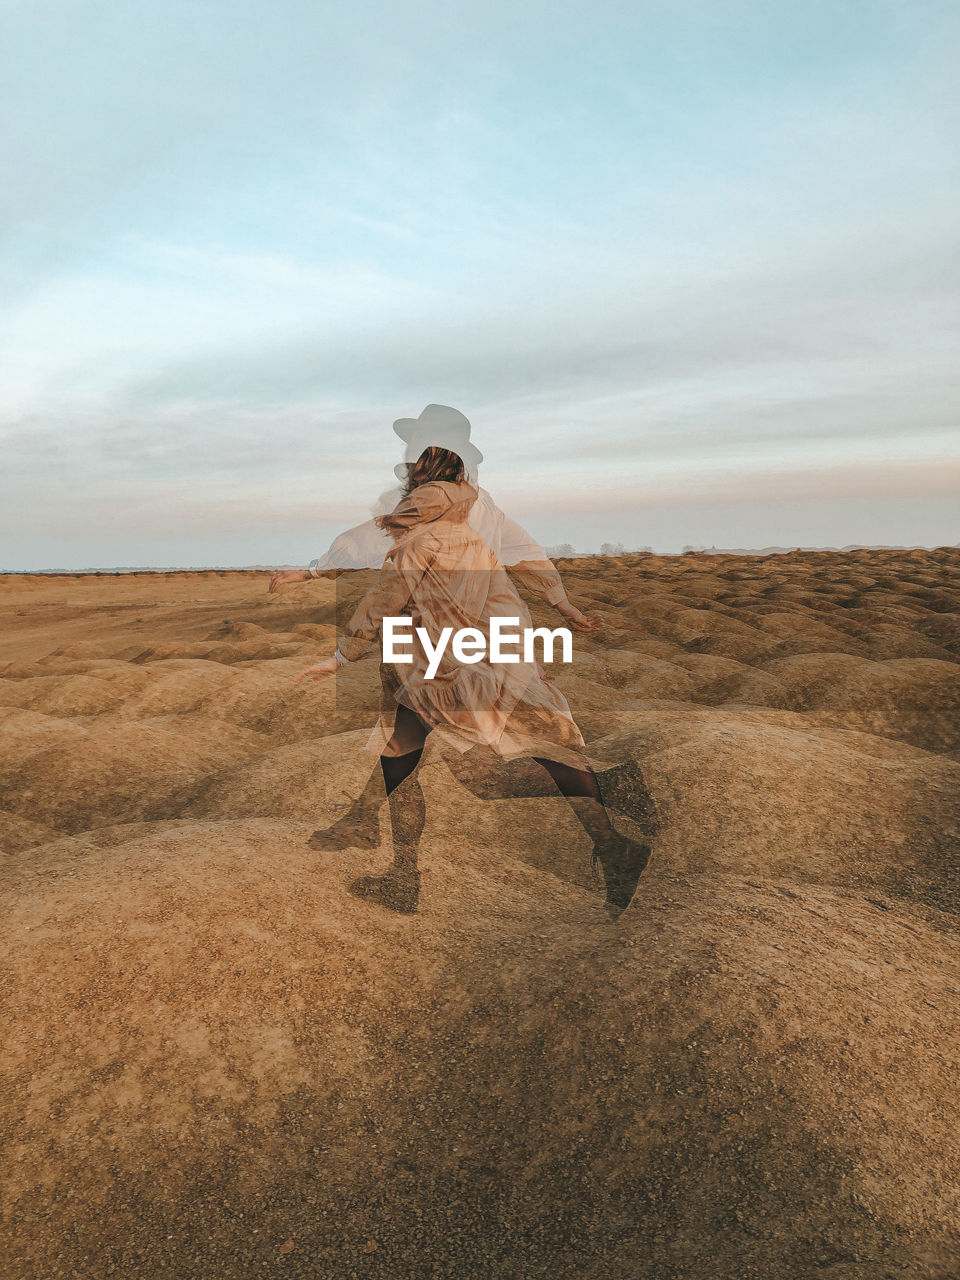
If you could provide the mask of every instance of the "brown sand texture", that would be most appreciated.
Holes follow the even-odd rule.
[[[295,674],[334,648],[338,594],[357,597],[371,575],[306,583],[269,596],[264,572],[0,578],[4,889],[3,1086],[4,1280],[223,1280],[252,1277],[544,1277],[663,1280],[954,1280],[960,1273],[960,936],[960,549],[601,557],[558,562],[573,600],[605,617],[604,636],[575,636],[576,661],[558,677],[599,769],[626,795],[641,774],[658,816],[653,855],[629,910],[611,924],[590,882],[588,841],[561,797],[477,800],[429,743],[421,768],[427,811],[419,912],[404,916],[351,894],[350,880],[390,864],[387,806],[379,849],[317,854],[305,842],[363,787],[379,687],[375,655],[333,680],[293,686]],[[532,601],[535,622],[558,624],[557,614]],[[643,825],[626,797],[617,823]]]

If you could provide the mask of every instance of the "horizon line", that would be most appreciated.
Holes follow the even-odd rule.
[[[690,555],[746,555],[763,556],[791,554],[795,552],[829,552],[842,554],[862,550],[923,551],[959,550],[958,542],[951,544],[847,544],[841,547],[822,545],[769,546],[762,548],[723,548],[715,546],[686,546],[680,551],[656,551],[649,547],[608,551],[553,550],[545,548],[550,559],[563,560],[583,558],[624,558],[632,556],[676,557]],[[264,573],[305,567],[291,564],[247,565],[87,566],[80,568],[68,568],[0,569],[0,576],[109,574],[225,572],[249,573]],[[337,572],[368,572],[364,569],[338,569]]]

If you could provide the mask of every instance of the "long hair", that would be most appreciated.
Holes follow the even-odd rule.
[[[450,450],[437,446],[427,446],[414,464],[408,464],[408,473],[402,496],[406,497],[416,488],[435,481],[460,482],[465,479],[465,471],[462,459]]]
[[[447,449],[437,446],[428,446],[421,454],[415,463],[407,463],[407,478],[403,488],[400,502],[420,486],[437,481],[456,483],[464,481],[466,477],[463,461],[458,455]],[[394,532],[392,516],[393,512],[377,516],[374,522],[378,527],[389,532]]]

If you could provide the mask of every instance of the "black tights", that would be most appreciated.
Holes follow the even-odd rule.
[[[531,757],[549,773],[562,795],[587,797],[603,803],[596,774],[591,770],[578,769],[547,758]],[[400,756],[379,756],[387,796],[415,770],[425,749],[421,747]]]
[[[394,732],[388,745],[388,753],[380,756],[385,791],[389,799],[395,865],[415,867],[419,840],[425,825],[425,805],[422,791],[416,777],[398,794],[397,789],[413,775],[422,756],[426,738],[431,730],[411,709],[401,705],[397,709]],[[596,845],[617,838],[603,801],[597,777],[590,767],[576,768],[542,756],[505,762],[504,795],[536,797],[547,794],[544,775],[532,769],[531,759],[544,770]],[[486,787],[470,777],[471,769],[463,780],[481,798],[486,795]]]
[[[478,799],[541,798],[562,795],[596,847],[620,838],[610,822],[597,777],[585,760],[583,768],[565,764],[546,757],[521,757],[502,761],[491,748],[480,745],[465,753],[449,752],[448,764],[457,780]],[[389,804],[395,867],[416,868],[417,852],[426,819],[425,799],[415,772],[423,754],[426,738],[432,730],[410,709],[402,705],[397,707],[393,734],[380,760],[380,770],[371,774],[360,796],[352,803],[350,812],[333,825],[335,829],[342,826],[365,847],[375,847],[379,840],[378,810],[386,792]],[[381,771],[384,791],[379,790]]]
[[[421,747],[399,756],[380,756],[380,761],[386,792],[388,796],[414,771],[422,756],[424,747]]]
[[[593,769],[579,769],[542,757],[533,757],[552,777],[561,794],[567,797],[586,797],[603,803],[598,781]]]
[[[585,797],[603,803],[598,781],[592,769],[581,769],[542,757],[531,757],[548,772],[561,794],[566,797]],[[387,797],[414,772],[422,756],[424,747],[420,745],[401,754],[379,756]],[[390,744],[395,747],[419,740],[422,744],[430,730],[412,710],[402,705],[397,710],[394,735]]]

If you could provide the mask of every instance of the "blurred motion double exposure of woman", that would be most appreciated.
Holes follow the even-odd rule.
[[[314,849],[373,847],[377,842],[377,810],[384,793],[388,796],[395,859],[387,874],[355,882],[354,891],[403,911],[415,910],[419,894],[418,847],[425,820],[425,803],[416,773],[428,734],[435,733],[467,762],[481,755],[498,757],[509,796],[563,794],[593,844],[592,865],[602,868],[606,902],[612,916],[628,905],[649,855],[649,848],[619,833],[610,822],[595,773],[583,754],[584,741],[562,693],[534,660],[491,662],[488,649],[467,663],[446,647],[432,678],[428,678],[426,657],[413,644],[407,663],[381,662],[381,712],[369,744],[378,748],[383,791],[375,774],[345,816],[310,839]],[[436,642],[444,628],[477,630],[489,639],[491,618],[519,619],[520,630],[532,626],[528,611],[495,552],[467,520],[479,492],[466,478],[463,459],[451,449],[431,444],[409,465],[404,493],[395,509],[374,522],[389,535],[392,544],[376,586],[363,598],[346,628],[334,656],[305,669],[296,679],[328,676],[374,646],[384,617],[410,617],[414,635],[419,626]],[[597,615],[586,617],[570,606],[578,630],[595,631],[603,624]],[[470,787],[474,771],[459,768],[456,775]],[[488,785],[476,779],[475,793],[489,796]]]

